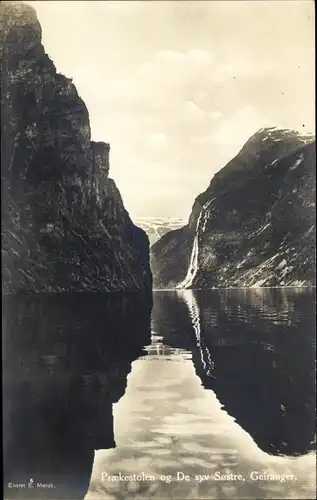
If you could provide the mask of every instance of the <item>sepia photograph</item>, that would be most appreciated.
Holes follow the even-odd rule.
[[[3,492],[4,500],[295,500],[316,498],[316,262],[315,17],[313,0],[9,0],[0,2],[1,112],[1,172]]]

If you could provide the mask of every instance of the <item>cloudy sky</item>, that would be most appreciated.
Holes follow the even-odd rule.
[[[27,2],[35,7],[42,25],[44,46],[59,71],[72,78],[89,111],[93,139],[111,142],[111,176],[115,179],[131,217],[158,216],[188,217],[194,198],[208,186],[210,180],[258,129],[267,126],[281,126],[314,133],[314,24],[313,1],[304,0],[228,1],[89,1],[45,1]]]

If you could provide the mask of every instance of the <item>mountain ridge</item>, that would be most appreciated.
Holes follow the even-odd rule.
[[[146,217],[135,217],[135,223],[145,231],[149,238],[150,246],[154,244],[165,234],[170,231],[178,228],[183,226],[186,222],[184,218],[178,217],[150,217],[152,216]]]
[[[315,184],[315,136],[308,137],[287,129],[282,130],[270,128],[260,130],[250,138],[235,157],[213,177],[207,189],[196,197],[187,225],[177,231],[168,233],[151,248],[151,263],[155,288],[186,287],[228,287],[308,285],[315,283],[314,260],[314,249],[315,219],[313,215]],[[290,265],[281,265],[287,251],[289,255],[286,261],[292,260]],[[281,266],[280,271],[274,268],[276,258]],[[189,272],[190,268],[196,266],[196,270]],[[299,263],[293,262],[298,255]],[[263,148],[257,147],[260,141]],[[273,137],[269,135],[274,130]]]

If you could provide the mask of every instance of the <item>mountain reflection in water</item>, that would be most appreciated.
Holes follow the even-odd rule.
[[[143,353],[142,346],[148,343],[150,338],[150,319],[151,303],[143,297],[115,296],[110,299],[108,295],[73,294],[61,296],[7,298],[3,303],[4,317],[3,325],[4,431],[4,486],[6,498],[51,498],[55,500],[84,498],[88,488],[94,459],[94,450],[114,447],[112,404],[120,399],[125,392],[127,376],[131,369],[131,362]],[[18,484],[26,483],[26,489],[10,487],[9,483]],[[37,483],[48,484],[52,483],[54,487],[37,487]],[[34,484],[33,489],[27,486],[32,477]]]
[[[165,295],[158,295],[153,313],[154,322],[163,332],[163,344],[192,350],[195,369],[205,388],[213,390],[226,411],[249,433],[261,449],[270,454],[295,456],[305,454],[314,448],[315,425],[314,370],[315,357],[314,342],[314,315],[311,294],[306,292],[299,293],[294,290],[259,289],[255,290],[244,290],[208,292],[187,290]],[[182,332],[189,331],[188,339],[178,333],[177,323],[182,315],[183,303],[187,305],[194,335],[183,325]],[[193,347],[193,337],[197,342]]]
[[[111,499],[214,498],[315,498],[315,467],[314,446],[315,426],[314,369],[315,350],[314,331],[314,292],[302,289],[245,290],[153,292],[152,325],[150,325],[151,303],[139,296],[108,298],[98,295],[79,295],[10,299],[4,305],[4,360],[5,498],[65,498],[93,500]],[[253,470],[281,474],[294,474],[296,482],[251,481],[249,475]],[[246,482],[195,481],[195,474],[215,474],[243,473]],[[102,475],[142,474],[153,475],[155,481],[102,481]],[[37,482],[55,484],[55,489],[30,489],[9,488],[7,483],[28,483],[31,477]],[[175,481],[179,471],[189,475],[190,481]]]

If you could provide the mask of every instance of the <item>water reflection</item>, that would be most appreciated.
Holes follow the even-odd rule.
[[[151,324],[151,303],[143,297],[131,297],[77,294],[58,297],[26,297],[5,300],[3,332],[4,372],[4,480],[6,498],[111,500],[179,498],[206,499],[315,498],[314,421],[314,298],[311,292],[300,290],[180,291],[155,293]],[[295,476],[295,481],[252,481],[250,471]],[[196,475],[207,474],[213,478],[216,472],[223,474],[240,474],[246,479],[242,482],[195,480]],[[103,481],[103,475],[150,475],[154,480]],[[189,475],[190,481],[177,481],[178,471]],[[9,483],[27,484],[25,488],[9,487]],[[33,488],[27,488],[33,478]],[[35,486],[46,483],[46,488]]]
[[[84,498],[89,485],[95,450],[115,447],[112,406],[124,393],[132,361],[143,353],[142,346],[149,343],[151,303],[143,297],[117,297],[109,299],[101,295],[74,294],[57,297],[30,297],[6,299],[3,304],[3,326],[4,430],[4,486],[5,498],[51,498],[57,500],[64,498]]]
[[[312,451],[314,406],[313,359],[312,339],[313,335],[312,294],[301,291],[260,291],[241,292],[236,291],[166,292],[154,293],[151,343],[146,348],[148,354],[134,361],[125,394],[114,407],[116,449],[96,451],[91,481],[85,500],[158,499],[166,498],[185,499],[260,499],[315,498],[315,455]],[[220,476],[238,475],[242,480],[216,480]],[[131,479],[137,474],[152,477],[149,481]]]
[[[260,289],[259,290],[179,291],[156,295],[153,316],[154,329],[160,329],[163,344],[191,350],[195,369],[205,388],[213,390],[226,411],[250,434],[261,449],[271,454],[295,456],[304,454],[315,448],[315,421],[314,362],[315,358],[313,297],[311,291]],[[187,316],[183,311],[187,306]]]

